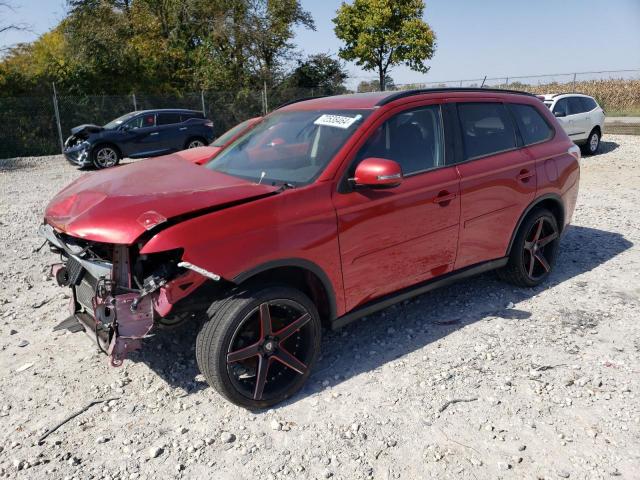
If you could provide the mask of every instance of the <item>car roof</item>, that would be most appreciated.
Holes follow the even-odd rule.
[[[429,89],[417,89],[393,91],[358,93],[310,98],[304,98],[287,103],[279,107],[284,110],[333,109],[370,109],[382,106],[402,98],[420,95],[454,93],[458,96],[478,96],[478,94],[507,95],[523,95],[529,97],[535,96],[527,92],[503,89],[481,88],[431,88]]]
[[[132,113],[137,114],[162,113],[164,112],[171,113],[192,113],[203,114],[202,110],[179,109],[150,109],[146,110],[141,110],[132,112]]]
[[[591,96],[579,93],[567,92],[568,93],[563,93],[547,94],[543,95],[545,101],[549,101],[556,100],[563,98],[574,97],[580,97],[593,98]]]

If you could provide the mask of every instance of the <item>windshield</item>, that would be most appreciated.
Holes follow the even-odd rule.
[[[112,129],[116,128],[131,118],[136,115],[136,112],[132,112],[124,115],[115,119],[111,121],[105,125],[104,126],[105,129]]]
[[[208,169],[254,181],[258,183],[303,185],[311,182],[317,178],[340,148],[369,114],[370,110],[325,110],[321,111],[301,111],[277,112],[268,116],[248,133],[236,141],[206,165]]]
[[[259,119],[249,119],[241,123],[230,129],[215,140],[211,145],[215,147],[223,147],[251,125]]]

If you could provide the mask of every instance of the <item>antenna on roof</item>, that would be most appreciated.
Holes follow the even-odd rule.
[[[487,78],[487,76],[485,75],[480,88],[483,88]]]

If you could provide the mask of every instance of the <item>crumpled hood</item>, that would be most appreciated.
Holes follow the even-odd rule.
[[[91,124],[84,124],[71,128],[71,135],[84,134],[88,135],[90,134],[100,132],[104,130],[104,127],[102,126]]]
[[[261,185],[213,171],[185,161],[175,154],[162,157],[140,161],[133,164],[86,174],[67,186],[54,197],[46,208],[45,221],[54,227],[72,236],[100,242],[123,244],[131,244],[143,233],[168,220],[183,215],[209,211],[275,193],[279,188],[269,185]]]

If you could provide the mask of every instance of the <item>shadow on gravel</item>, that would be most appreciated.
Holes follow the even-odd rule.
[[[616,142],[610,141],[606,141],[602,140],[600,144],[599,154],[604,154],[609,153],[619,148],[619,144]]]
[[[323,354],[302,391],[281,405],[293,403],[322,389],[322,383],[328,381],[332,386],[361,373],[370,371],[444,337],[470,324],[492,317],[515,319],[525,321],[531,316],[530,312],[506,307],[510,302],[517,303],[595,268],[630,248],[633,244],[617,233],[579,226],[571,226],[562,239],[561,250],[553,276],[543,285],[533,289],[517,288],[499,281],[493,272],[462,281],[452,286],[428,293],[355,322],[336,332],[325,331],[322,346]],[[199,326],[195,321],[181,328],[170,331],[158,331],[132,359],[146,364],[172,386],[192,393],[208,387],[204,381],[195,379],[199,372],[195,360],[195,339]],[[576,283],[576,288],[584,288],[586,284]]]

